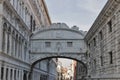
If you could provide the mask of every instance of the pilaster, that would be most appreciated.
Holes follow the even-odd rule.
[[[11,73],[11,69],[9,67],[8,69],[8,80],[12,79],[11,78],[10,74],[11,74],[10,71]]]
[[[0,78],[1,80],[1,76],[2,72],[1,74],[1,68],[2,66],[0,64]]]
[[[23,75],[24,77],[23,69],[21,72],[21,80],[23,80]]]
[[[3,33],[1,32],[3,32],[2,28],[3,24],[3,6],[4,0],[0,0],[0,51],[2,51],[2,37]]]
[[[10,46],[9,44],[10,48],[9,46],[10,50],[9,48],[9,54],[12,55],[12,37],[10,33]]]
[[[16,69],[16,80],[19,80],[18,71],[18,69]]]
[[[21,73],[19,69],[19,79],[17,80],[21,80]]]
[[[4,66],[4,73],[3,80],[6,80],[6,66]]]

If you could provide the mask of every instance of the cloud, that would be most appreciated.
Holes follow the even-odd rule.
[[[49,11],[52,22],[62,22],[66,23],[70,26],[75,25],[80,26],[80,28],[84,30],[88,30],[91,26],[101,10],[105,4],[107,0],[46,0],[48,8],[48,12]]]
[[[99,13],[102,8],[102,7],[100,6],[105,4],[107,0],[102,1],[100,0],[77,0],[77,7],[81,9],[83,9],[89,12],[91,12],[95,14]]]

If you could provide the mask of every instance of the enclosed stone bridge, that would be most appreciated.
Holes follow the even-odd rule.
[[[31,58],[31,64],[32,64],[38,60],[43,59],[49,57],[68,57],[72,59],[81,60],[79,61],[84,60],[85,57],[84,57],[86,53],[86,45],[83,38],[84,38],[85,34],[85,32],[81,31],[80,32],[76,26],[75,26],[71,28],[69,28],[66,24],[62,23],[57,23],[59,24],[53,24],[47,28],[40,28],[40,30],[35,31],[32,36],[31,39],[31,54],[30,52]]]
[[[53,58],[67,58],[76,60],[80,62],[86,67],[86,45],[84,41],[84,37],[86,33],[87,32],[81,31],[79,31],[78,27],[75,26],[71,28],[69,28],[66,24],[62,23],[55,23],[57,24],[52,24],[52,25],[46,28],[41,28],[35,31],[31,37],[31,48],[30,55],[31,59],[30,57],[31,65],[33,66],[39,61],[44,60],[42,59]]]

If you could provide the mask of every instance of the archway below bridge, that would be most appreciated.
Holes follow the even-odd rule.
[[[81,64],[84,68],[84,77],[87,77],[87,64],[82,61],[79,60],[74,58],[62,56],[53,56],[49,57],[46,57],[38,60],[34,62],[31,66],[29,77],[29,80],[32,80],[32,76],[33,70],[36,64],[40,62],[48,59],[48,60],[54,58],[62,58],[66,59],[75,60],[76,62]]]

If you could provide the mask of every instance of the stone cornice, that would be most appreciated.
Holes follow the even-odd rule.
[[[1,54],[0,59],[1,62],[4,58],[4,62],[13,64],[10,62],[16,63],[16,67],[17,66],[20,64],[22,64],[21,67],[24,63],[24,67],[25,65],[27,69],[27,66],[29,69],[30,63],[28,62],[26,62],[17,58],[16,58],[5,53],[0,51],[0,56]],[[2,56],[3,59],[1,59]],[[7,61],[8,60],[10,61]]]
[[[43,3],[44,8],[47,16],[50,24],[51,24],[51,20],[49,15],[48,10],[47,8],[44,0],[41,0]]]
[[[102,10],[97,18],[90,29],[85,37],[85,40],[88,41],[91,37],[91,35],[92,37],[94,33],[95,35],[95,33],[98,29],[99,28],[103,25],[104,25],[104,24],[108,18],[109,17],[114,13],[117,7],[120,3],[120,1],[118,0],[108,0],[107,4],[105,6]]]
[[[32,35],[33,36],[39,33],[46,32],[44,31],[56,30],[64,30],[68,31],[75,32],[82,35],[84,38],[84,35],[79,31],[67,28],[47,28],[49,29],[45,29],[34,32]]]

